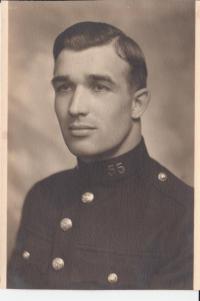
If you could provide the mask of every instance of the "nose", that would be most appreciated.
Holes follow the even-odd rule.
[[[87,103],[87,94],[85,90],[86,90],[85,88],[81,86],[77,86],[71,98],[71,101],[69,106],[68,111],[71,116],[83,115],[87,115],[88,113],[88,108],[86,103]]]

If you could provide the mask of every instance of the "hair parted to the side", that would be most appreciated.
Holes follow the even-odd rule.
[[[63,49],[68,49],[76,51],[80,51],[92,47],[99,46],[108,44],[114,40],[115,49],[118,56],[128,62],[130,66],[130,81],[131,85],[135,85],[138,89],[145,88],[147,83],[147,69],[144,55],[141,49],[137,43],[132,39],[126,35],[119,29],[109,24],[97,22],[81,22],[73,25],[68,28],[59,34],[55,40],[53,50],[53,54],[55,61]]]

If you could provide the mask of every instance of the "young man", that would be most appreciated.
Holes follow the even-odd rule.
[[[9,265],[8,274],[8,287],[17,288],[72,289],[192,289],[193,269],[193,190],[174,176],[165,168],[149,157],[141,132],[141,117],[148,105],[150,96],[146,86],[147,70],[144,56],[139,46],[131,39],[118,29],[108,24],[91,22],[83,22],[74,25],[62,32],[55,40],[53,52],[55,61],[54,74],[52,81],[55,92],[55,110],[66,145],[79,161],[75,169],[57,173],[35,184],[27,196],[24,205],[22,219],[14,252]]]

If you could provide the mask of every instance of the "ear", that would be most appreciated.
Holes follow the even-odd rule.
[[[133,96],[132,107],[132,117],[133,119],[137,119],[140,118],[145,111],[149,103],[150,99],[150,92],[147,88],[143,88],[141,89],[136,91]]]

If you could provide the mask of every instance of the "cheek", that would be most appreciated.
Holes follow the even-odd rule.
[[[109,102],[110,105],[106,106],[105,113],[105,115],[108,123],[109,122],[111,124],[118,124],[118,126],[122,124],[123,122],[128,123],[131,121],[131,105],[130,101],[122,98],[119,99],[115,98],[117,99],[113,99],[112,102]]]
[[[125,111],[123,107],[121,109],[110,112],[110,114],[107,114],[105,118],[103,119],[102,117],[101,130],[102,128],[101,135],[102,136],[104,142],[109,141],[111,142],[109,143],[113,143],[113,141],[122,139],[132,127],[132,120],[131,118],[128,110]]]
[[[68,108],[67,101],[62,99],[63,98],[60,98],[56,97],[55,99],[54,108],[56,115],[59,121],[60,122],[67,117],[68,113]]]

